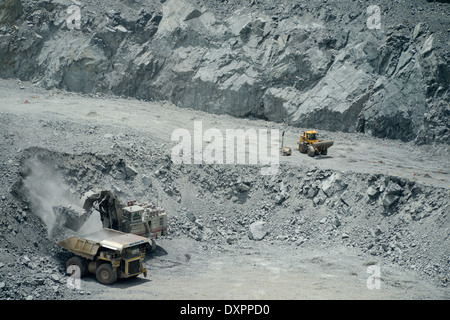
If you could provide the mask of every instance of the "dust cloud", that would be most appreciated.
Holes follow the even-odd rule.
[[[52,208],[57,205],[67,206],[78,202],[70,192],[68,187],[64,184],[57,171],[49,165],[44,163],[37,159],[30,159],[24,164],[28,174],[24,181],[24,188],[27,190],[29,203],[34,213],[42,220],[46,227],[50,236],[55,227],[59,222]]]
[[[89,218],[80,229],[79,228],[78,234],[83,235],[89,234],[100,230],[103,229],[103,225],[101,221],[100,214],[100,213],[94,210]]]

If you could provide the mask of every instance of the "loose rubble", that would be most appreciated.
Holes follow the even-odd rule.
[[[141,164],[134,175],[117,175],[117,170],[145,156],[142,152],[122,149],[120,159],[114,155],[105,156],[89,154],[72,155],[43,149],[32,148],[23,150],[18,156],[20,175],[8,173],[17,179],[11,193],[4,196],[9,200],[2,202],[2,231],[3,255],[9,258],[2,261],[2,297],[17,299],[51,299],[66,298],[72,293],[65,286],[66,276],[59,255],[63,254],[53,244],[55,234],[48,236],[44,227],[25,201],[27,192],[22,183],[28,172],[23,166],[32,158],[59,171],[65,185],[76,194],[81,194],[102,181],[109,181],[124,198],[134,196],[158,199],[164,198],[169,215],[169,237],[187,236],[208,246],[210,250],[226,245],[239,247],[248,245],[249,241],[264,241],[277,246],[330,246],[338,244],[361,249],[364,253],[423,273],[442,286],[446,286],[448,277],[448,250],[447,233],[449,205],[449,191],[420,185],[394,176],[345,173],[312,169],[293,172],[293,168],[282,166],[280,175],[273,177],[259,175],[257,167],[245,166],[237,167],[173,165],[168,157],[153,156],[151,161]],[[141,182],[140,176],[145,175],[151,182],[151,188]],[[185,181],[191,184],[186,188]]]

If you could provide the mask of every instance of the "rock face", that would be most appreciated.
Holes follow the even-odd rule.
[[[12,24],[21,12],[22,8],[20,0],[1,0],[0,3],[0,24]]]
[[[182,107],[241,117],[256,117],[297,126],[350,132],[357,131],[377,136],[421,143],[450,142],[449,97],[448,15],[435,15],[448,9],[448,4],[422,1],[415,5],[377,1],[380,11],[379,30],[369,23],[373,17],[365,3],[343,0],[330,3],[326,1],[292,2],[281,4],[269,0],[253,1],[242,4],[232,1],[208,1],[173,0],[144,3],[138,7],[119,1],[110,1],[107,6],[102,1],[84,1],[79,13],[80,28],[72,28],[77,16],[68,11],[68,5],[61,2],[3,0],[0,4],[9,13],[0,17],[1,56],[0,71],[1,76],[29,80],[49,88],[59,88],[86,93],[106,93],[145,99],[168,100]]]

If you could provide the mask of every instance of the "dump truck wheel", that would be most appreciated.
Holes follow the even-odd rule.
[[[90,273],[95,274],[96,272],[97,265],[96,261],[91,261],[88,263],[88,267],[87,269]]]
[[[309,147],[308,148],[308,154],[310,157],[314,157],[315,155],[315,151],[313,147],[311,146]]]
[[[75,256],[71,258],[66,262],[66,271],[69,267],[69,266],[73,265],[78,267],[80,271],[80,277],[83,277],[86,273],[86,265],[85,261],[81,257]]]
[[[97,267],[96,274],[97,281],[103,284],[109,285],[113,283],[117,280],[117,272],[114,272],[111,265],[108,263],[104,263]]]

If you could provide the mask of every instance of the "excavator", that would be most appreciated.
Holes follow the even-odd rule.
[[[301,135],[298,143],[299,147],[299,151],[302,153],[308,153],[309,157],[313,157],[316,155],[327,155],[327,151],[335,142],[331,140],[325,141],[318,139],[318,135],[316,130],[311,130],[309,131],[303,131]]]
[[[167,220],[167,215],[164,209],[156,206],[151,202],[147,202],[137,205],[135,200],[129,201],[125,204],[121,202],[117,196],[112,192],[108,190],[95,191],[91,190],[84,194],[81,200],[83,204],[82,208],[76,205],[64,206],[54,206],[53,210],[56,215],[59,224],[74,231],[78,231],[81,227],[89,218],[95,209],[99,212],[103,227],[148,238],[151,244],[150,251],[155,249],[156,245],[154,239],[167,234],[168,225]]]

